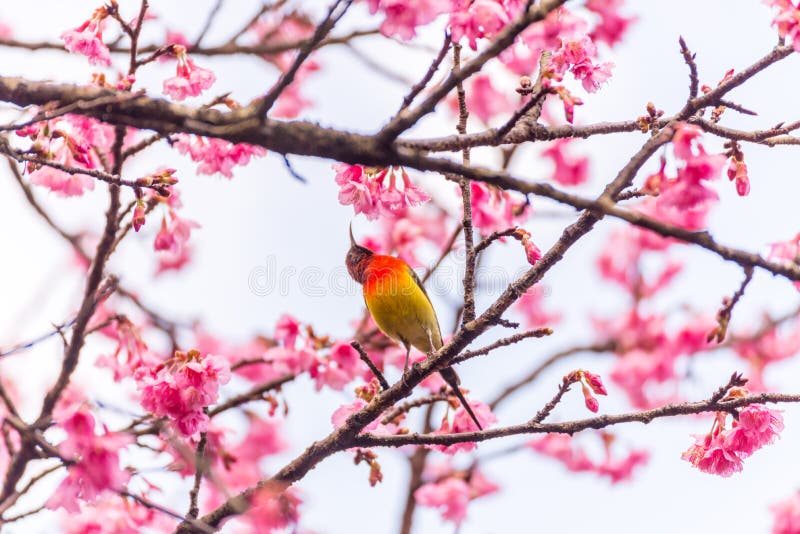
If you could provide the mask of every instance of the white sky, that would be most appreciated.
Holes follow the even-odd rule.
[[[145,301],[181,319],[201,318],[211,331],[237,341],[270,329],[284,311],[313,324],[318,331],[345,338],[363,305],[358,294],[316,296],[303,291],[296,276],[285,294],[256,295],[247,287],[250,272],[274,260],[279,270],[317,268],[326,274],[342,267],[352,209],[338,205],[329,161],[292,159],[297,169],[310,180],[306,186],[290,178],[274,154],[239,171],[232,182],[220,177],[193,176],[194,164],[166,150],[153,150],[149,159],[130,165],[132,176],[163,163],[179,169],[186,216],[200,221],[204,227],[192,235],[197,261],[185,272],[151,281],[152,239],[159,221],[150,219],[143,233],[130,238],[110,264],[128,286],[137,287]],[[651,449],[651,463],[630,483],[613,486],[588,474],[570,475],[556,462],[524,452],[485,464],[485,475],[503,484],[503,492],[474,502],[460,533],[581,531],[634,533],[646,528],[649,533],[768,532],[771,521],[767,506],[788,496],[799,487],[795,452],[800,441],[800,409],[786,405],[783,439],[746,460],[744,471],[728,480],[703,474],[679,459],[694,434],[707,431],[709,418],[688,418],[618,428],[621,444]],[[769,10],[754,0],[678,0],[671,2],[629,2],[640,18],[625,42],[610,58],[616,63],[613,79],[576,112],[579,121],[622,120],[641,115],[648,100],[670,113],[680,108],[689,83],[676,40],[682,34],[696,55],[702,83],[715,84],[728,68],[743,69],[776,43]],[[0,232],[0,249],[6,253],[0,284],[0,347],[27,340],[69,316],[82,290],[64,246],[31,211],[8,175],[0,206],[5,231]],[[529,342],[461,366],[458,373],[475,398],[487,400],[554,350],[593,339],[586,312],[608,316],[625,308],[622,292],[601,287],[592,265],[605,231],[618,223],[603,220],[595,232],[575,246],[543,282],[551,289],[547,305],[566,314],[551,339]],[[303,526],[323,533],[393,532],[401,512],[407,472],[400,452],[378,450],[385,482],[371,490],[364,466],[354,467],[348,453],[326,460],[298,484],[304,496]],[[752,194],[741,200],[728,182],[717,183],[722,200],[712,219],[712,233],[722,242],[764,253],[768,242],[786,239],[799,231],[797,157],[792,148],[744,148],[752,182]],[[319,57],[324,69],[304,89],[317,104],[308,117],[328,125],[373,132],[398,105],[406,87],[375,75],[343,49],[328,49]],[[796,90],[798,60],[792,56],[732,93],[732,99],[758,111],[760,117],[725,116],[724,124],[761,129],[799,117]],[[741,270],[702,252],[685,250],[687,269],[659,310],[686,301],[712,314],[722,297],[738,287]],[[302,380],[284,389],[292,410],[287,430],[294,449],[264,466],[269,473],[330,429],[329,414],[352,397],[349,392],[313,394],[309,382]],[[0,2],[0,21],[12,24],[19,38],[55,40],[60,32],[76,25],[96,6],[96,2],[43,0],[33,3]],[[82,58],[56,53],[0,50],[1,75],[83,82],[92,70]],[[199,64],[215,69],[218,79],[214,92],[231,91],[243,103],[269,86],[276,73],[251,58],[197,58]],[[759,273],[733,318],[733,328],[757,325],[763,311],[777,312],[793,307],[799,299],[788,282]],[[525,420],[549,398],[563,373],[581,366],[603,373],[611,360],[586,356],[557,365],[536,384],[497,412],[502,425]],[[623,134],[574,144],[593,158],[593,179],[582,192],[589,195],[609,180],[644,140],[641,134]],[[60,363],[59,346],[51,341],[11,359],[2,367],[31,391],[52,380]],[[72,201],[38,192],[57,219],[72,229],[99,228],[106,201],[100,186],[94,194]],[[375,39],[358,42],[358,48],[412,79],[425,70],[431,54]],[[702,399],[744,365],[723,352],[696,361],[696,380],[686,391]],[[213,1],[152,3],[154,9],[193,37]],[[248,19],[257,2],[231,0],[205,44],[225,37],[236,22]],[[91,386],[100,400],[121,402],[119,388],[105,375],[82,364],[76,380]],[[571,218],[534,218],[526,225],[544,250]],[[797,392],[797,362],[789,362],[767,374],[768,383],[780,391]],[[419,509],[415,532],[452,531],[433,510]],[[514,168],[522,176],[540,180],[548,171],[529,150]],[[487,261],[516,272],[521,255],[511,246],[491,253]],[[586,416],[577,390],[555,411],[554,420]],[[52,531],[52,518],[44,515],[8,528],[8,533]],[[625,411],[624,397],[611,386],[609,399],[601,399],[601,414]],[[414,135],[451,133],[451,122],[430,119]],[[164,502],[184,512],[188,485],[171,490]],[[159,93],[164,67],[144,70],[140,80]],[[443,324],[450,324],[452,296],[435,300]],[[345,24],[366,25],[362,5],[348,14]],[[482,445],[479,454],[506,448],[517,440]],[[426,175],[424,185],[439,191],[441,178]],[[551,212],[553,205],[536,200],[533,208]],[[359,217],[357,230],[369,234],[370,224]],[[102,349],[91,343],[84,351],[86,358]],[[708,140],[706,148],[720,150],[721,143]],[[28,501],[34,506],[46,497],[40,493]],[[136,2],[123,0],[123,9],[134,10]],[[319,11],[323,2],[305,2]]]

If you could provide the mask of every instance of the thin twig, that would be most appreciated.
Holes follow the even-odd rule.
[[[390,386],[384,376],[371,360],[361,345],[356,341],[352,341],[350,345],[359,353],[360,358],[369,368],[380,384],[383,390],[387,390]]]
[[[572,383],[565,379],[564,379],[559,386],[557,392],[551,400],[529,421],[534,424],[542,423],[550,414],[553,410],[560,402],[566,392],[568,392]]]
[[[258,101],[255,107],[255,116],[260,119],[265,118],[267,114],[283,91],[292,83],[297,72],[318,44],[322,41],[351,5],[352,0],[335,0],[329,9],[324,19],[317,27],[313,35],[299,51],[292,64],[279,78],[275,85]]]
[[[744,294],[747,287],[751,281],[754,273],[754,269],[752,265],[748,265],[744,267],[745,276],[739,287],[731,298],[723,298],[723,307],[718,311],[716,316],[717,324],[716,328],[708,334],[707,339],[709,341],[715,339],[718,344],[723,342],[726,336],[733,309]]]
[[[195,458],[195,469],[194,482],[189,494],[190,498],[190,502],[189,509],[185,519],[196,519],[199,513],[198,498],[201,483],[206,469],[205,450],[207,439],[207,432],[201,432],[199,441],[197,446]],[[203,411],[208,412],[206,407]]]
[[[505,230],[500,231],[496,231],[491,234],[480,241],[475,247],[475,253],[477,254],[481,252],[485,249],[489,247],[493,242],[504,237],[510,236],[517,231],[517,227],[513,227]]]
[[[190,50],[199,48],[203,40],[206,36],[212,25],[224,2],[224,0],[217,0],[216,2],[210,11],[201,30],[190,49]]]
[[[679,39],[680,50],[685,62],[689,68],[690,72],[690,79],[689,98],[693,99],[697,97],[699,89],[699,82],[697,66],[695,60],[695,55],[689,50],[682,35]]]
[[[551,335],[553,332],[552,328],[544,327],[516,334],[501,339],[491,344],[479,349],[464,352],[452,360],[452,364],[457,364],[472,358],[488,354],[496,349],[517,343],[525,339],[534,338],[539,338]]]
[[[494,400],[489,403],[489,407],[494,411],[498,406],[520,389],[536,380],[541,374],[555,363],[565,358],[587,352],[601,353],[611,351],[614,347],[614,343],[609,342],[604,344],[578,346],[556,352],[535,367],[523,377],[506,387]]]
[[[445,32],[444,40],[439,52],[432,62],[425,74],[411,89],[408,94],[404,97],[398,112],[399,113],[405,109],[411,104],[421,91],[425,89],[431,80],[446,56],[451,44],[451,38],[449,32]]]

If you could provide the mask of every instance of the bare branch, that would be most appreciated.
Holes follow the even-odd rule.
[[[383,390],[389,389],[389,384],[379,369],[375,365],[361,346],[357,341],[353,341],[350,345],[359,353],[360,358],[368,367],[380,384]]]
[[[369,434],[363,434],[356,437],[352,444],[356,447],[398,447],[408,445],[450,445],[466,442],[478,442],[515,435],[552,433],[573,434],[589,429],[599,429],[623,423],[639,422],[645,424],[660,418],[731,410],[753,404],[776,403],[800,403],[800,395],[769,393],[763,393],[738,398],[723,402],[702,401],[672,404],[646,411],[613,415],[606,415],[585,419],[560,423],[539,423],[533,422],[512,426],[475,432],[445,435],[417,434],[390,436],[380,436]]]

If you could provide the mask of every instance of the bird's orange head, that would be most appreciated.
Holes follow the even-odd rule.
[[[360,284],[364,284],[365,271],[370,261],[375,254],[367,248],[357,244],[353,236],[351,224],[350,229],[350,235],[351,245],[346,257],[346,266],[351,277]]]

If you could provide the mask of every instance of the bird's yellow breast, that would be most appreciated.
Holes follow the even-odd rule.
[[[377,326],[388,336],[404,344],[410,345],[425,353],[431,352],[442,346],[442,342],[437,318],[431,302],[408,265],[396,258],[383,256],[376,259],[367,269],[363,288],[365,302]]]

